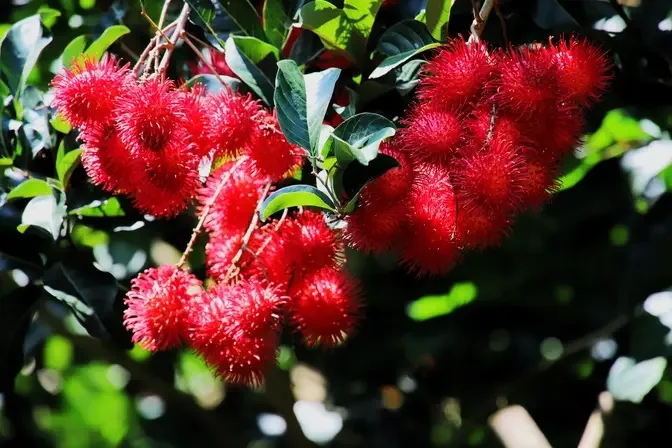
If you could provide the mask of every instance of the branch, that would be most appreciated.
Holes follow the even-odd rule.
[[[495,0],[485,0],[478,14],[476,13],[470,29],[471,33],[471,37],[470,40],[478,41],[482,33],[488,18],[495,4]],[[475,7],[474,10],[475,13]]]
[[[526,409],[521,406],[513,405],[502,409],[493,414],[489,420],[489,424],[505,448],[520,448],[524,447],[547,448],[552,448],[550,444],[540,429]]]
[[[165,74],[177,42],[181,36],[186,24],[189,15],[190,9],[189,5],[185,3],[177,20],[177,25],[172,35],[172,39],[169,43],[170,45],[167,49],[159,66],[157,72],[161,74]]]

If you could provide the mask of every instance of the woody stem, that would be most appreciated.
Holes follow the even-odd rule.
[[[167,49],[159,66],[156,71],[163,75],[167,70],[173,52],[174,52],[177,41],[181,36],[189,16],[190,9],[189,5],[185,3],[177,20],[177,25],[173,33]]]
[[[495,4],[495,0],[485,0],[479,11],[476,15],[475,7],[474,10],[475,16],[470,29],[471,33],[470,40],[478,41],[483,31],[486,22]]]

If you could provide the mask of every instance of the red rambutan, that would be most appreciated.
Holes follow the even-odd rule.
[[[537,209],[550,200],[554,192],[558,191],[559,185],[557,178],[558,173],[556,164],[550,163],[545,157],[541,156],[534,150],[528,149],[524,154],[525,161],[522,166],[523,173],[520,179],[521,198],[523,205],[527,208]]]
[[[132,332],[132,340],[148,350],[154,351],[166,349],[180,344],[188,336],[188,323],[189,309],[197,296],[201,293],[201,282],[192,275],[173,265],[164,265],[157,268],[150,268],[139,274],[131,283],[131,288],[127,293],[124,301],[127,307],[124,313],[124,323],[127,329]]]
[[[412,191],[406,201],[408,209],[404,232],[405,238],[400,243],[401,258],[410,270],[422,275],[426,274],[435,275],[444,274],[452,268],[459,257],[459,249],[455,240],[455,226],[456,212],[455,195],[448,170],[443,166],[424,163],[416,167],[418,174],[414,182]]]
[[[291,278],[291,267],[288,262],[287,245],[280,232],[284,222],[280,223],[272,221],[257,229],[253,233],[247,246],[248,250],[244,252],[239,264],[242,276],[246,278],[254,278],[274,284],[286,290]]]
[[[212,67],[216,72],[216,74],[237,78],[235,74],[231,69],[226,61],[224,52],[215,51],[209,48],[207,52],[208,61]],[[201,62],[195,62],[195,61],[188,64],[193,76],[204,74],[213,74],[209,67]]]
[[[222,232],[210,233],[210,238],[205,248],[205,257],[208,277],[209,276],[218,281],[226,281],[230,270],[233,259],[242,246],[243,232],[229,234]]]
[[[588,106],[599,98],[606,89],[611,77],[609,71],[612,65],[604,52],[585,39],[579,39],[573,36],[567,42],[563,38],[558,45],[549,47],[549,51],[553,53],[555,62],[558,68],[558,79],[561,87],[564,91],[567,99],[582,106]]]
[[[472,112],[470,118],[466,121],[465,126],[468,130],[470,143],[474,145],[484,145],[487,140],[507,141],[516,146],[525,139],[521,134],[521,125],[511,115],[507,114],[503,111],[493,111],[493,104],[487,103]]]
[[[360,198],[357,209],[351,214],[346,217],[347,226],[344,232],[346,242],[352,247],[356,249],[369,252],[380,253],[389,250],[399,234],[404,222],[406,214],[406,205],[404,201],[389,203],[373,200],[363,192]]]
[[[408,194],[414,175],[412,162],[406,153],[401,150],[398,146],[394,145],[388,140],[380,144],[379,152],[392,157],[398,162],[399,166],[391,169],[365,186],[363,193],[369,196],[371,201],[381,201],[387,203],[399,200]]]
[[[189,141],[193,143],[195,152],[200,156],[208,156],[213,147],[210,137],[212,132],[211,127],[211,121],[208,114],[207,99],[203,85],[197,83],[190,91],[180,90],[181,104],[181,109],[186,117],[185,126],[188,135]]]
[[[116,130],[112,126],[94,125],[87,127],[79,134],[79,138],[83,140],[84,151],[81,157],[82,164],[88,176],[95,185],[101,186],[104,190],[122,192],[132,188],[132,183],[128,165],[128,161],[131,156],[126,147],[122,142]]]
[[[361,302],[359,296],[359,284],[345,272],[329,268],[323,268],[301,279],[292,288],[288,311],[293,327],[300,332],[306,345],[311,346],[320,345],[326,347],[332,347],[343,343],[351,334],[361,310]]]
[[[474,249],[483,249],[487,247],[498,245],[510,229],[511,223],[511,216],[504,211],[493,208],[474,201],[470,201],[467,194],[464,203],[460,202],[460,196],[458,196],[458,210],[456,222],[456,239],[462,247]]]
[[[294,219],[287,220],[284,224],[281,233],[282,237],[287,243],[288,262],[292,264],[298,275],[304,275],[324,267],[336,267],[339,259],[342,255],[343,245],[337,232],[329,228],[322,213],[305,210],[301,213],[296,215]]]
[[[557,105],[554,109],[539,115],[533,120],[521,122],[521,130],[527,139],[549,163],[553,164],[569,153],[579,144],[583,126],[583,118],[578,108],[565,103]]]
[[[257,131],[251,134],[247,153],[252,161],[252,168],[262,176],[267,176],[274,180],[279,180],[295,170],[303,161],[302,155],[303,153],[300,148],[289,143],[280,129],[276,117],[265,111],[259,115],[258,123],[259,122]]]
[[[462,130],[462,125],[457,114],[445,109],[437,109],[430,106],[426,103],[417,103],[403,123],[407,126],[400,131],[400,146],[414,158],[441,161],[450,159],[461,140]]]
[[[433,104],[438,108],[449,110],[460,108],[473,102],[481,95],[483,84],[490,79],[492,72],[491,58],[485,44],[481,42],[476,42],[468,44],[461,38],[451,40],[447,47],[439,51],[437,55],[425,65],[424,72],[417,90],[418,97],[425,102]]]
[[[252,99],[251,95],[243,95],[227,91],[223,91],[208,98],[212,133],[211,138],[215,151],[215,157],[228,156],[235,156],[247,150],[249,143],[259,128],[259,118],[263,110],[259,102]]]
[[[55,92],[52,106],[56,108],[59,114],[63,117],[74,127],[83,127],[93,124],[107,125],[112,121],[116,100],[122,92],[133,87],[135,83],[128,68],[128,64],[121,66],[114,56],[106,55],[98,62],[86,56],[75,60],[71,67],[65,69],[55,76],[51,84]]]

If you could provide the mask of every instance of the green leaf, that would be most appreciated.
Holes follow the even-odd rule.
[[[1,158],[0,159],[0,168],[4,168],[13,166],[13,160],[10,158],[3,157]]]
[[[217,16],[218,15],[214,5],[211,0],[185,0],[185,3],[191,7],[190,18],[191,22],[203,28],[209,32],[217,42],[221,48],[224,48],[224,42],[220,37],[216,31],[212,28],[212,24]]]
[[[73,209],[68,212],[69,215],[73,215],[91,217],[116,217],[125,216],[125,213],[120,204],[117,198],[113,197],[105,200],[96,200],[84,206]]]
[[[288,32],[288,28],[286,24],[288,18],[285,12],[282,0],[265,0],[262,11],[263,19],[263,27],[269,43],[281,50]]]
[[[276,79],[276,84],[274,98],[280,126],[287,139],[291,142],[305,149],[312,155],[316,155],[323,120],[336,82],[340,74],[340,69],[333,68],[303,76],[295,61],[289,60],[284,60],[277,63],[279,69]]]
[[[377,114],[368,112],[355,115],[342,123],[335,129],[331,137],[332,147],[334,154],[342,165],[345,166],[354,159],[358,160],[361,164],[366,165],[377,156],[380,143],[386,138],[393,136],[396,132],[396,126],[389,119]]]
[[[67,187],[71,175],[75,168],[79,165],[83,151],[82,149],[76,149],[65,153],[60,149],[64,146],[62,142],[57,155],[56,168],[58,177],[64,187]]]
[[[24,198],[31,198],[44,195],[51,195],[53,189],[46,181],[39,179],[28,179],[15,187],[8,193],[7,200],[10,200]]]
[[[40,228],[47,232],[52,236],[55,241],[60,236],[60,231],[66,212],[64,201],[58,202],[53,194],[33,197],[26,206],[22,214],[22,222],[16,229],[23,234],[30,226]]]
[[[257,38],[263,40],[267,40],[261,23],[261,19],[256,9],[249,0],[188,0],[187,2],[193,9],[197,11],[201,18],[206,24],[210,24],[220,8],[235,23],[244,35]]]
[[[429,31],[436,40],[446,40],[447,36],[447,26],[450,16],[451,8],[454,0],[427,0],[426,17],[426,24]]]
[[[334,170],[343,172],[340,176],[334,175],[332,181],[333,188],[338,192],[344,193],[347,197],[351,198],[344,209],[344,213],[352,213],[355,209],[361,192],[365,186],[391,169],[399,166],[398,161],[392,157],[384,154],[378,154],[371,162],[366,165],[355,163],[350,164],[343,170]],[[335,183],[340,182],[340,186]]]
[[[379,9],[384,0],[345,0],[343,11],[345,15],[354,26],[355,30],[363,37],[365,42],[367,40],[371,32],[372,27]]]
[[[86,36],[80,35],[72,40],[66,47],[63,52],[61,57],[62,63],[64,67],[70,67],[74,60],[82,54],[84,53],[86,46],[87,41]]]
[[[84,54],[94,57],[96,60],[100,60],[109,47],[121,37],[126,34],[130,33],[130,29],[123,25],[114,25],[109,27],[102,33],[100,37],[93,42],[85,52]]]
[[[324,193],[314,187],[307,185],[294,185],[279,189],[270,195],[262,204],[260,211],[260,216],[263,221],[276,212],[292,207],[304,206],[305,207],[316,207],[335,212],[335,206],[331,199]]]
[[[406,62],[415,56],[423,52],[440,46],[441,44],[435,41],[424,24],[415,20],[405,20],[394,25],[385,31],[379,42],[377,47],[378,51],[388,56],[369,76],[370,79],[378,78],[386,74],[393,69]]]
[[[477,298],[478,292],[477,286],[473,283],[469,282],[463,283],[456,283],[447,294],[435,295],[430,295],[419,298],[410,304],[407,309],[407,315],[413,320],[418,321],[422,321],[449,314],[455,310],[470,303]]]
[[[39,7],[37,12],[40,14],[42,22],[47,28],[51,28],[56,22],[57,18],[61,16],[61,12],[55,9],[50,8],[44,5]]]
[[[70,366],[73,356],[73,350],[72,345],[69,340],[62,336],[58,335],[51,335],[44,346],[43,359],[44,364],[47,368],[58,371],[63,371]]]
[[[636,403],[640,403],[644,398],[662,379],[667,366],[667,360],[661,356],[636,363],[634,359],[625,357],[618,358],[611,367],[607,380],[607,390],[613,395],[616,400]]]
[[[59,132],[66,134],[68,134],[72,129],[71,125],[64,118],[58,115],[54,117],[49,122],[54,129]]]
[[[10,91],[19,99],[24,89],[27,79],[34,67],[41,52],[52,40],[52,36],[42,26],[40,15],[36,14],[19,21],[12,26],[0,43],[0,72],[3,73]]]
[[[224,85],[228,86],[232,92],[240,91],[241,81],[235,78],[223,75],[202,74],[193,77],[186,82],[186,86],[190,88],[197,83],[201,83],[208,93],[215,94],[225,89]]]
[[[273,78],[276,73],[266,73],[260,68],[258,64],[267,58],[272,58],[274,62],[278,60],[278,49],[254,37],[238,36],[231,34],[227,40],[225,46],[225,58],[227,63],[233,72],[256,94],[268,105],[273,105]],[[275,70],[276,65],[272,64],[273,70]]]

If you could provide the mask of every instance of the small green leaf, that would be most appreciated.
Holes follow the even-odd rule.
[[[73,355],[73,350],[72,345],[69,340],[62,336],[58,335],[51,335],[44,346],[44,353],[43,358],[44,366],[55,371],[63,371],[69,367],[71,363]]]
[[[368,112],[355,115],[342,123],[334,130],[331,139],[334,154],[342,165],[345,166],[354,159],[357,159],[361,164],[366,165],[378,155],[378,147],[383,140],[392,136],[396,133],[396,126],[388,119],[380,115]],[[325,157],[330,154],[326,153]]]
[[[295,61],[289,60],[278,61],[279,70],[276,77],[275,102],[280,127],[289,141],[305,149],[312,155],[316,155],[322,125],[335,84],[340,74],[340,69],[333,68],[303,76]]]
[[[71,174],[80,162],[83,151],[82,149],[76,149],[63,154],[61,154],[60,148],[57,156],[56,167],[58,177],[64,187],[67,187]]]
[[[28,77],[33,69],[42,50],[52,41],[52,37],[47,30],[43,28],[40,15],[36,14],[19,21],[11,27],[0,43],[0,71],[4,76],[10,90],[18,99],[22,94]]]
[[[186,82],[186,86],[190,88],[197,83],[201,83],[208,93],[215,94],[225,89],[224,84],[233,92],[236,92],[240,90],[241,83],[239,79],[223,75],[201,74],[195,76]]]
[[[70,67],[74,60],[82,54],[84,53],[86,46],[87,41],[86,36],[80,35],[72,40],[66,47],[63,52],[61,57],[62,63],[64,67]]]
[[[667,366],[667,360],[661,356],[636,363],[634,359],[625,357],[618,358],[611,367],[607,380],[607,390],[613,395],[616,400],[640,403],[644,398],[662,379]]]
[[[286,24],[288,18],[285,12],[282,0],[265,0],[262,11],[263,19],[263,27],[268,41],[273,45],[279,49],[281,49],[288,33],[288,28]]]
[[[0,159],[0,168],[4,168],[13,166],[13,160],[10,158],[3,157],[1,158]]]
[[[37,12],[40,14],[42,22],[47,28],[51,28],[56,22],[57,18],[61,16],[61,12],[55,9],[50,8],[44,5],[39,7]]]
[[[316,207],[335,212],[335,208],[334,204],[328,196],[314,187],[307,185],[294,185],[279,189],[270,195],[262,204],[260,212],[260,216],[263,221],[276,212],[292,207],[304,206],[305,207]]]
[[[54,116],[49,122],[54,129],[59,132],[66,134],[70,132],[72,128],[70,124],[64,118],[59,115]]]
[[[407,314],[412,320],[418,321],[422,321],[449,314],[458,308],[466,305],[475,300],[478,294],[478,289],[476,285],[467,281],[466,283],[456,283],[447,294],[424,296],[411,303],[408,307]]]
[[[23,198],[31,198],[44,195],[51,195],[53,189],[46,181],[39,179],[28,179],[15,187],[8,193],[7,200]]]
[[[73,209],[68,212],[69,215],[73,215],[91,217],[116,217],[125,216],[125,213],[120,204],[117,198],[113,197],[102,201],[96,200],[84,206]]]
[[[273,105],[273,78],[276,73],[267,73],[258,66],[265,58],[271,58],[275,62],[278,58],[278,49],[254,37],[238,36],[231,34],[227,40],[225,46],[225,58],[228,65],[235,74],[256,94],[268,105]],[[274,63],[271,65],[275,71],[276,64]]]
[[[447,26],[450,16],[451,8],[454,0],[427,0],[426,17],[426,24],[429,31],[436,40],[445,40],[447,36]]]
[[[100,37],[91,44],[84,54],[94,57],[96,60],[100,60],[109,47],[121,37],[126,34],[130,33],[130,29],[123,25],[114,25],[109,27],[102,33]]]
[[[423,52],[440,46],[441,44],[435,41],[423,23],[413,20],[406,20],[396,24],[391,27],[384,33],[379,42],[377,47],[378,51],[388,56],[369,76],[370,79],[378,78],[386,74],[393,69],[406,62],[415,56]]]

